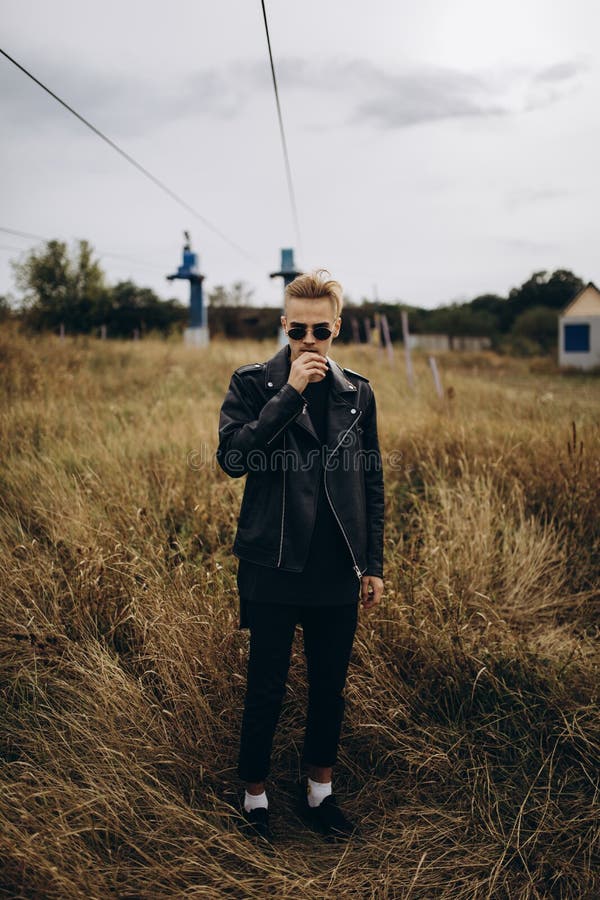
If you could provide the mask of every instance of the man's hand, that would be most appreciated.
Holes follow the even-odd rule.
[[[384,582],[380,577],[372,575],[366,575],[362,577],[361,590],[361,602],[364,609],[370,610],[379,604],[383,592]]]
[[[321,381],[327,375],[327,360],[315,351],[305,351],[295,360],[291,364],[288,382],[300,393],[304,390],[309,382]]]

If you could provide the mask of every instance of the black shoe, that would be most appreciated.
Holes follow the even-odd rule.
[[[272,842],[272,837],[269,826],[269,812],[267,808],[263,807],[254,808],[249,813],[242,806],[243,820],[242,829],[247,836],[254,837],[259,837],[270,843]]]
[[[306,779],[299,783],[299,805],[298,809],[300,816],[304,822],[316,831],[324,835],[330,840],[336,841],[347,840],[350,836],[359,834],[358,826],[347,817],[338,805],[334,794],[330,794],[316,807],[309,807],[307,796]]]

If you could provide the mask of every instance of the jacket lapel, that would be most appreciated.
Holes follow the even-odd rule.
[[[268,360],[265,366],[265,378],[264,387],[267,394],[273,395],[279,391],[288,380],[290,368],[290,349],[289,344],[283,347],[272,358]],[[316,441],[320,443],[319,438],[315,430],[307,410],[306,402],[302,411],[292,423],[297,425],[307,431]]]
[[[357,389],[345,375],[342,369],[330,356],[326,357],[331,375],[331,386],[329,394],[327,434],[327,446],[330,452],[334,449],[345,432],[360,417],[361,411],[356,407]],[[264,388],[267,395],[277,393],[288,380],[290,368],[290,348],[287,344],[265,363],[265,375]],[[315,429],[306,405],[293,423],[307,431],[320,445],[320,440]]]
[[[358,390],[346,376],[342,368],[331,358],[327,357],[332,377],[332,384],[329,397],[327,432],[327,447],[329,453],[336,449],[344,435],[354,424],[360,418],[361,412],[357,405],[358,395]]]

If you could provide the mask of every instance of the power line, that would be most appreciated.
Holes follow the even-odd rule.
[[[164,272],[164,267],[134,258],[124,254],[109,252],[98,250],[99,257],[109,257],[113,259],[135,264],[141,266],[158,271]]]
[[[0,47],[0,53],[78,119],[87,127],[164,192],[201,222],[210,230],[249,260],[256,262],[254,258],[235,242],[230,239],[207,219],[174,192],[165,184],[120,147],[37,78],[4,50]]]
[[[302,245],[298,214],[288,152],[277,83],[271,45],[266,9],[264,0],[261,0],[262,9],[266,35],[274,90],[283,152],[287,179],[288,189],[296,233],[299,251],[301,251]]]
[[[100,249],[97,252],[100,257],[108,257],[136,264],[136,265],[157,270],[164,271],[164,267],[141,260],[119,253],[104,251]],[[52,239],[37,234],[21,231],[0,226],[0,232],[28,239],[43,241],[47,243]],[[12,248],[15,249],[22,249],[20,248]]]
[[[37,240],[47,241],[48,239],[43,236],[31,233],[16,230],[0,226],[0,232],[16,236],[25,238],[29,238]]]

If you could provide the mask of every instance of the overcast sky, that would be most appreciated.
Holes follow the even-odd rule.
[[[64,240],[87,238],[95,247],[111,282],[129,278],[166,296],[188,297],[187,285],[164,280],[179,264],[183,228],[189,228],[208,287],[243,279],[254,288],[256,302],[278,303],[282,287],[267,276],[278,267],[280,247],[294,246],[300,268],[328,267],[353,300],[372,295],[430,307],[487,292],[505,293],[537,270],[563,267],[599,284],[600,132],[599,3],[595,0],[276,0],[268,0],[267,7],[301,228],[302,248],[298,248],[287,191],[260,0],[52,0],[0,0],[1,47],[177,193],[248,254],[244,256],[165,195],[4,58],[0,56],[0,226]],[[16,293],[9,262],[33,243],[0,231],[0,293]]]

